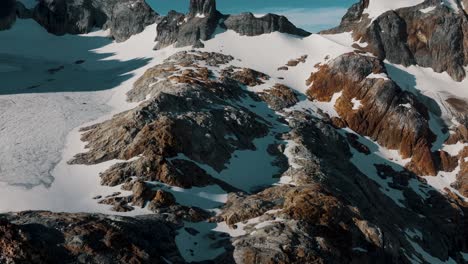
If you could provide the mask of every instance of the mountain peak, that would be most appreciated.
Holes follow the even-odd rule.
[[[216,13],[217,9],[216,8],[216,1],[214,0],[191,0],[190,2],[189,15],[190,17],[201,16],[210,16]]]

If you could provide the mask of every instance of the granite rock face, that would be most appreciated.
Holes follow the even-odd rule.
[[[428,0],[417,6],[388,11],[371,21],[365,11],[369,3],[368,0],[362,0],[350,9],[343,19],[341,25],[337,28],[322,33],[334,33],[348,31],[352,31],[354,40],[369,44],[364,48],[357,46],[356,48],[373,53],[381,59],[387,59],[391,62],[407,66],[412,65],[419,65],[423,67],[431,67],[437,72],[447,72],[454,80],[459,81],[464,80],[466,73],[464,68],[468,63],[468,20],[465,12],[458,12],[437,0]],[[420,10],[431,7],[435,8],[429,12],[421,12]]]
[[[25,212],[16,214],[0,215],[0,263],[36,263],[40,264],[53,263],[162,263],[166,260],[170,260],[176,263],[184,262],[178,253],[174,240],[177,224],[168,222],[155,216],[131,218],[84,214],[67,214],[44,212]]]
[[[270,14],[260,18],[256,18],[252,13],[246,13],[239,15],[224,15],[217,11],[215,0],[191,0],[190,3],[189,11],[186,15],[172,11],[158,23],[157,29],[158,35],[156,38],[156,44],[155,49],[160,49],[173,44],[177,47],[190,46],[199,47],[203,47],[203,43],[201,42],[212,38],[217,29],[222,30],[233,30],[242,35],[255,36],[276,31],[301,36],[307,36],[311,34],[295,27],[286,17]]]
[[[156,22],[157,15],[147,4],[144,0],[139,0],[135,1],[131,0],[119,1],[113,0],[109,1],[101,0],[72,1],[60,0],[41,0],[36,6],[33,11],[33,18],[51,33],[58,35],[69,34],[77,34],[88,33],[94,28],[109,29],[111,37],[118,41],[123,41],[127,39],[132,35],[139,33],[147,26]]]
[[[4,30],[8,29],[12,26],[16,19],[16,1],[14,0],[5,0],[0,3],[0,30]]]

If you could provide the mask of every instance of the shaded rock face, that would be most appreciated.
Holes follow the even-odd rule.
[[[297,143],[295,158],[301,167],[291,168],[285,175],[293,175],[295,185],[274,186],[256,194],[231,194],[221,216],[231,226],[242,226],[246,234],[233,239],[235,263],[406,263],[413,259],[424,259],[414,247],[416,243],[427,252],[443,261],[452,258],[455,262],[463,261],[458,248],[465,248],[467,244],[465,237],[467,230],[467,224],[462,215],[466,212],[465,204],[459,200],[448,200],[434,190],[426,199],[420,196],[407,183],[399,187],[404,196],[405,207],[398,206],[387,196],[382,193],[378,185],[363,174],[350,162],[352,153],[345,137],[340,135],[336,130],[322,121],[302,113],[292,113],[287,117],[292,128],[289,139]],[[409,178],[415,180],[415,175],[410,173]]]
[[[8,29],[12,26],[16,19],[16,1],[14,0],[5,0],[0,3],[0,30],[4,30]]]
[[[144,0],[131,1],[132,0],[120,1],[111,0],[113,1],[93,0],[77,1],[55,0],[41,0],[33,11],[33,18],[50,32],[57,35],[70,34],[79,34],[91,32],[94,28],[109,29],[111,37],[118,41],[124,41],[133,35],[141,32],[147,26],[156,22],[157,15],[146,3]]]
[[[176,225],[160,220],[157,216],[130,218],[83,214],[65,214],[45,212],[26,212],[12,215],[2,215],[0,222],[0,262],[5,263],[120,263],[164,263],[164,259],[179,263],[183,262],[178,252],[177,247],[174,241]]]
[[[412,163],[408,166],[419,175],[437,175],[437,165],[432,156],[431,147],[435,137],[431,131],[428,122],[429,118],[427,108],[414,97],[411,93],[403,91],[391,80],[387,79],[385,73],[385,67],[378,59],[353,53],[340,56],[328,64],[320,66],[318,71],[308,80],[310,87],[307,92],[310,99],[321,101],[330,101],[334,93],[343,92],[335,104],[335,108],[341,119],[352,129],[362,135],[368,136],[383,146],[392,149],[397,149],[404,158],[412,157]],[[357,109],[353,102],[358,101],[360,105]],[[378,75],[373,78],[371,74]]]
[[[354,40],[368,43],[368,47],[358,49],[371,52],[382,59],[387,59],[391,62],[406,65],[419,65],[423,67],[431,67],[437,72],[447,72],[454,80],[459,81],[464,80],[466,73],[463,66],[468,65],[468,22],[466,14],[462,12],[456,12],[449,7],[436,0],[429,0],[420,5],[386,12],[371,22],[365,13],[368,2],[363,0],[351,8],[343,19],[341,25],[337,28],[323,33],[333,33],[347,31],[353,31]],[[430,12],[420,12],[419,10],[433,6],[435,9]]]
[[[211,39],[218,28],[225,30],[234,30],[242,35],[255,36],[276,31],[301,36],[308,36],[310,33],[297,28],[283,16],[269,14],[261,18],[256,18],[253,14],[249,13],[238,15],[223,15],[216,10],[216,5],[215,0],[191,0],[189,11],[186,15],[172,11],[158,23],[155,50],[160,49],[175,44],[176,47],[192,46],[200,48],[204,46],[202,42]]]

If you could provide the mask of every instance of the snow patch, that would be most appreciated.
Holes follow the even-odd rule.
[[[356,99],[357,98],[353,98],[351,101],[351,102],[353,105],[352,109],[355,110],[359,110],[362,106],[362,105],[361,101]]]
[[[436,8],[436,6],[429,6],[429,7],[421,9],[419,11],[426,14],[431,12],[435,10]]]
[[[384,73],[373,73],[369,74],[366,78],[373,79],[380,79],[389,80],[388,75]]]
[[[424,2],[424,0],[394,0],[390,1],[386,0],[371,0],[373,1],[369,1],[369,5],[364,11],[364,13],[368,14],[370,19],[374,19],[378,17],[382,14],[390,10],[396,10],[402,8],[414,6],[420,4]]]

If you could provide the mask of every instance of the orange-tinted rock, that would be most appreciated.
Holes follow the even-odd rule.
[[[275,84],[271,89],[267,89],[260,93],[259,92],[259,96],[265,101],[266,101],[271,108],[277,111],[293,106],[299,101],[294,91],[290,87],[280,84]]]
[[[447,172],[451,172],[457,168],[458,164],[458,157],[454,157],[450,156],[451,155],[444,151],[439,151],[440,157],[440,170],[443,171]]]
[[[168,206],[174,205],[176,202],[175,196],[171,194],[171,193],[160,190],[159,189],[156,193],[156,194],[151,202],[158,205],[159,206],[167,207]]]
[[[338,117],[332,117],[331,119],[331,123],[334,127],[339,129],[346,128],[347,126],[346,122],[342,119]]]
[[[468,147],[465,147],[461,153],[459,154],[460,162],[460,171],[457,175],[457,180],[454,184],[454,188],[456,188],[463,196],[468,197]]]
[[[335,108],[340,117],[351,129],[364,136],[368,136],[383,146],[392,149],[398,149],[403,158],[413,157],[409,169],[420,175],[437,175],[437,168],[431,150],[431,145],[435,138],[429,127],[428,120],[428,112],[425,106],[418,101],[413,95],[400,89],[393,81],[385,78],[366,78],[371,74],[377,74],[386,75],[385,67],[378,59],[353,53],[340,56],[326,65],[319,66],[319,70],[311,75],[308,81],[310,85],[307,94],[311,100],[330,101],[335,93],[342,92],[341,97],[335,102]],[[361,105],[358,109],[354,108],[353,100],[358,100]]]
[[[286,194],[284,205],[283,212],[292,218],[292,219],[304,221],[319,225],[332,225],[337,224],[341,217],[340,216],[344,210],[339,200],[330,195],[326,195],[324,191],[314,186],[313,188],[294,189]],[[317,188],[316,190],[312,189]]]
[[[243,68],[241,69],[230,66],[232,67],[225,68],[222,73],[223,77],[228,78],[234,79],[242,84],[249,86],[256,86],[258,85],[265,84],[263,83],[271,78],[267,75],[263,73],[247,68]]]
[[[454,129],[453,133],[451,133],[449,137],[446,141],[445,144],[449,145],[453,145],[459,143],[457,142],[468,143],[468,131],[467,127],[460,125]]]

